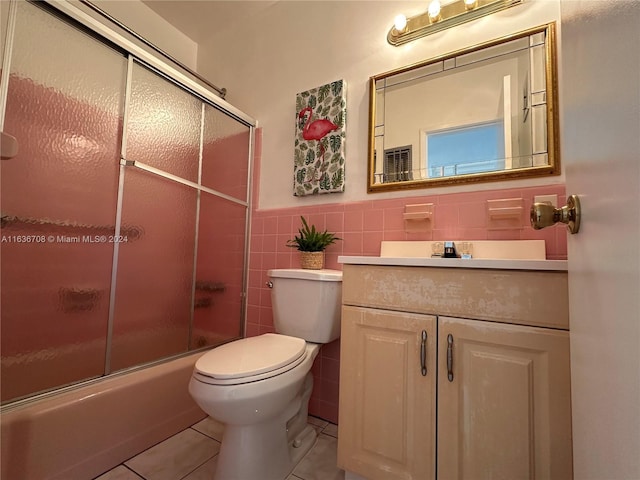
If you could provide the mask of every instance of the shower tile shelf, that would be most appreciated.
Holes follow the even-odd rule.
[[[7,215],[0,216],[0,228],[4,229],[19,228],[28,228],[39,229],[43,227],[47,227],[47,233],[72,234],[78,235],[84,232],[94,235],[115,235],[115,226],[105,225],[95,225],[64,221],[60,220],[42,219]],[[137,240],[143,235],[144,231],[143,227],[133,226],[122,226],[119,235],[123,237],[127,237],[127,242]]]

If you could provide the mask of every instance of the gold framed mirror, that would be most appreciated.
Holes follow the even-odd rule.
[[[415,189],[475,182],[485,182],[560,174],[555,23],[551,23],[371,77],[369,82],[370,96],[368,193],[407,189]]]

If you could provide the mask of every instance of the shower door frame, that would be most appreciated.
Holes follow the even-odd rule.
[[[193,271],[193,290],[195,283],[201,191],[246,207],[240,311],[240,336],[244,337],[246,333],[249,250],[251,231],[255,131],[257,121],[219,97],[211,88],[203,86],[178,68],[174,67],[79,8],[65,0],[10,0],[3,63],[3,73],[0,88],[2,99],[0,106],[0,132],[4,127],[6,102],[13,45],[13,36],[17,3],[22,1],[33,4],[44,4],[88,29],[99,39],[107,44],[111,43],[122,50],[127,62],[127,67],[121,152],[120,157],[118,189],[115,223],[115,236],[119,235],[121,220],[125,170],[132,167],[197,189],[196,220]],[[201,185],[203,133],[204,125],[201,125],[198,184],[133,159],[126,159],[127,121],[132,73],[132,67],[134,63],[150,70],[193,95],[202,102],[202,122],[204,122],[204,112],[207,104],[245,126],[249,128],[247,171],[247,188],[245,201]],[[27,397],[12,401],[2,406],[2,410],[45,397],[100,381],[106,378],[165,362],[211,348],[211,346],[191,349],[194,308],[194,294],[192,300],[189,339],[186,351],[112,372],[110,364],[111,347],[119,244],[115,242],[111,274],[107,344],[103,375],[94,379],[81,380],[72,384],[33,394]],[[162,51],[143,38],[144,43],[166,56]],[[106,22],[112,22],[112,18],[105,16]],[[131,30],[128,34],[139,36]]]

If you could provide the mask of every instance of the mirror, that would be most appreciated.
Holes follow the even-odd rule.
[[[552,23],[376,76],[370,78],[370,118],[368,193],[402,189],[421,188],[471,182],[481,182],[560,174],[558,136],[555,37],[555,24]]]

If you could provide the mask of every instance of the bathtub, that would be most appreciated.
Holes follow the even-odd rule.
[[[3,412],[1,418],[1,480],[40,480],[45,479],[68,480],[92,479],[146,449],[206,417],[188,394],[188,385],[195,362],[202,352],[129,373],[109,378],[75,389],[47,397]]]

